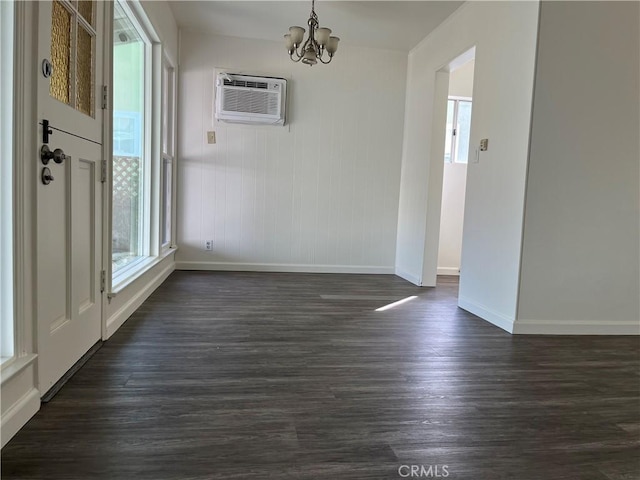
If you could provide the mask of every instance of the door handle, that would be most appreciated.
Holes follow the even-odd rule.
[[[40,158],[43,164],[46,165],[52,160],[57,164],[61,164],[67,157],[62,149],[58,148],[52,151],[50,149],[47,145],[42,145],[40,152]]]

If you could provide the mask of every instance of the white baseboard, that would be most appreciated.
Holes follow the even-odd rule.
[[[303,273],[335,273],[358,274],[394,274],[394,268],[382,266],[367,266],[333,265],[293,264],[242,263],[222,262],[176,261],[175,266],[176,270],[195,270],[218,271],[239,271],[262,272]]]
[[[459,296],[458,303],[459,307],[477,316],[510,333],[513,333],[514,325],[514,319],[508,317],[500,313],[494,311],[483,305],[481,305],[463,298]]]
[[[438,267],[437,270],[437,275],[442,275],[459,276],[460,272],[458,267]]]
[[[106,339],[110,338],[143,303],[166,279],[174,270],[174,263],[171,263],[156,275],[141,291],[136,294],[110,317],[107,321],[106,326]]]
[[[422,279],[401,269],[397,268],[395,270],[395,275],[396,275],[412,283],[417,286],[422,286]]]
[[[600,321],[558,320],[516,320],[513,332],[515,334],[565,335],[640,335],[640,321],[619,321],[613,322],[604,320]]]
[[[9,409],[2,417],[0,428],[1,432],[1,447],[4,447],[13,436],[37,413],[40,408],[40,391],[33,387],[17,402],[9,408]]]
[[[0,377],[0,383],[2,410],[0,429],[2,447],[19,431],[40,408],[40,393],[36,386],[36,376],[37,354],[27,354],[7,361],[2,367]]]

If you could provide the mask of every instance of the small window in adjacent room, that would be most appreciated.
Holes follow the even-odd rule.
[[[119,157],[142,157],[142,136],[138,133],[142,131],[142,112],[114,111],[113,120],[113,155]]]
[[[447,108],[447,116],[445,138],[445,150],[444,161],[447,163],[468,163],[471,115],[472,105],[471,99],[458,97],[449,97]]]
[[[13,24],[14,20],[13,2],[0,1],[0,358],[0,363],[12,358],[15,352],[14,307],[13,220],[13,72],[14,67],[13,44]]]

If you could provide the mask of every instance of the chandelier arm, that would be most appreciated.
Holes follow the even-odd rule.
[[[321,63],[326,64],[330,63],[333,57],[333,54],[328,54],[329,58],[326,62],[324,59],[324,54],[327,50],[323,47],[319,47],[321,48],[317,51],[316,59],[317,58]]]
[[[290,53],[290,59],[294,62],[300,62],[303,57],[297,54],[299,53],[295,52],[297,57],[298,58],[295,58],[293,57],[293,53]]]
[[[290,54],[291,59],[296,62],[301,60],[303,58],[304,54],[304,50],[302,50],[302,55],[299,51],[299,46],[298,48],[294,48]],[[294,60],[293,57],[294,53],[297,58],[297,60]]]

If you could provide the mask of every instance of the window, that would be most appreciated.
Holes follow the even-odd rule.
[[[168,59],[164,58],[162,45],[156,32],[139,3],[118,0],[114,3],[113,42],[113,79],[112,145],[111,196],[112,232],[111,255],[111,293],[116,293],[157,262],[159,258],[169,253],[172,243],[173,190],[175,162],[175,71]]]
[[[113,152],[114,156],[123,157],[133,157],[142,158],[142,135],[139,133],[142,132],[142,116],[140,112],[114,111],[113,126]]]
[[[174,154],[174,146],[175,82],[175,72],[167,60],[163,63],[162,128],[162,134],[163,142],[162,155],[161,216],[161,243],[163,248],[170,247],[172,242],[171,234],[172,230],[172,206],[173,184]]]
[[[93,117],[95,100],[93,92],[94,78],[94,57],[96,32],[95,27],[96,1],[85,1],[73,2],[54,0],[52,4],[51,44],[51,60],[53,68],[50,80],[50,95],[61,102],[69,105],[81,112]]]
[[[0,8],[0,358],[0,363],[13,357],[15,340],[14,329],[14,312],[13,305],[14,301],[13,278],[14,267],[13,260],[13,136],[13,70],[14,66],[13,47],[13,31],[14,21],[13,2],[0,1]]]
[[[447,163],[468,163],[469,148],[470,128],[472,104],[471,100],[457,97],[450,97],[447,106],[447,116],[445,138],[445,150],[444,161]]]
[[[113,128],[112,213],[112,271],[114,275],[149,255],[149,229],[151,208],[149,199],[151,170],[150,159],[150,123],[148,115],[151,95],[148,87],[151,73],[151,42],[125,2],[118,1],[114,5],[113,88]]]

